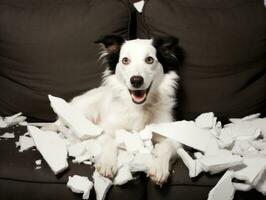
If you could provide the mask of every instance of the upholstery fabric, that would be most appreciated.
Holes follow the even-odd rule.
[[[49,105],[47,95],[52,94],[69,100],[75,96],[95,87],[99,86],[103,70],[101,63],[98,59],[100,50],[98,45],[94,43],[100,36],[113,33],[121,35],[128,39],[131,35],[130,26],[131,28],[130,20],[133,10],[130,3],[125,0],[13,0],[0,0],[0,111],[0,115],[8,115],[20,112],[34,120],[43,121],[50,121],[56,119]]]

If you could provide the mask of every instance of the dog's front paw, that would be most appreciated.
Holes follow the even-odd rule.
[[[116,158],[112,158],[112,155],[111,157],[105,156],[101,156],[97,162],[96,163],[95,167],[98,172],[103,176],[111,179],[113,178],[117,171],[117,162]]]
[[[158,185],[162,186],[167,180],[169,176],[169,160],[164,158],[155,158],[148,172],[148,176],[150,177],[152,181]]]

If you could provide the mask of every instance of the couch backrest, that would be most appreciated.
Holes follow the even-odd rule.
[[[178,99],[177,118],[194,119],[199,113],[213,111],[219,116],[224,119],[228,117],[240,117],[257,112],[263,112],[265,116],[266,106],[266,77],[265,73],[266,69],[266,9],[262,0],[194,0],[147,0],[142,15],[138,17],[138,37],[147,38],[160,35],[171,35],[179,38],[181,46],[185,53],[185,58],[183,66],[178,71],[181,78],[180,85],[178,92]]]
[[[8,115],[18,112],[22,112],[32,119],[39,120],[54,120],[55,116],[50,108],[47,97],[47,93],[62,97],[69,100],[73,97],[99,85],[101,79],[103,68],[98,60],[99,54],[99,47],[93,42],[103,35],[112,33],[122,35],[128,39],[130,36],[130,21],[132,9],[130,3],[126,0],[0,0],[0,115]]]

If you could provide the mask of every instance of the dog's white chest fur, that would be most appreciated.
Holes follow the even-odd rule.
[[[112,132],[118,129],[125,129],[133,131],[133,130],[138,131],[144,128],[147,123],[148,125],[148,121],[151,121],[152,116],[152,112],[146,112],[141,108],[137,109],[139,108],[130,107],[118,101],[117,102],[113,102],[113,104],[109,106],[109,108],[101,113],[99,124],[99,125],[103,127],[106,132]]]
[[[172,110],[175,103],[174,94],[175,92],[172,86],[175,82],[177,78],[177,74],[173,72],[165,75],[158,87],[151,89],[149,96],[145,105],[137,105],[132,102],[129,92],[116,78],[115,75],[110,75],[101,87],[91,90],[84,94],[73,99],[71,103],[84,113],[88,119],[104,128],[105,132],[110,133],[114,133],[115,130],[120,129],[124,129],[134,131],[140,131],[149,123],[168,122],[172,120]]]

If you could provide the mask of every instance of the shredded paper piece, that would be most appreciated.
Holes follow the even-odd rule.
[[[98,136],[99,135],[103,132],[103,129],[97,126],[90,121],[86,119],[85,115],[77,110],[72,105],[68,103],[64,100],[60,98],[49,95],[49,99],[52,107],[54,111],[64,123],[66,123],[77,137],[81,139],[86,139]]]
[[[19,141],[15,144],[20,147],[19,152],[22,152],[31,148],[35,146],[35,144],[32,138],[24,135],[22,136],[20,136],[19,139]]]
[[[73,177],[69,176],[69,179],[67,183],[67,187],[68,187],[73,191],[71,192],[77,193],[81,193],[83,194],[82,198],[85,199],[89,199],[91,188],[92,190],[93,184],[87,177],[75,175]]]
[[[35,143],[38,150],[42,155],[54,173],[55,174],[57,174],[63,171],[67,168],[68,168],[67,155],[67,151],[66,147],[64,143],[57,133],[51,132],[45,132],[37,128],[32,126],[28,126],[28,130]]]
[[[26,119],[26,117],[21,115],[23,114],[21,113],[21,112],[14,115],[6,117],[2,118],[4,117],[0,117],[0,128],[4,128],[16,125],[17,124],[24,122]]]
[[[139,13],[142,13],[143,7],[145,2],[146,1],[143,0],[139,1],[135,3],[134,4],[135,7]]]
[[[0,135],[0,138],[8,139],[15,138],[15,137],[14,133],[9,133],[7,132],[2,135]]]
[[[102,176],[96,171],[95,171],[93,175],[94,182],[94,186],[96,194],[96,199],[99,200],[104,200],[107,193],[112,184],[112,181],[109,179]]]

